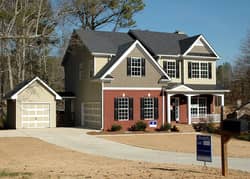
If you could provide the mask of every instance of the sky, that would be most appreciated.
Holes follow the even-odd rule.
[[[240,46],[246,37],[247,31],[250,30],[250,0],[145,0],[146,5],[143,11],[139,12],[135,17],[137,24],[136,29],[166,32],[172,32],[179,30],[190,36],[198,34],[202,34],[214,48],[222,59],[218,63],[228,62],[232,63],[240,53]],[[125,29],[121,31],[126,31],[129,29]]]

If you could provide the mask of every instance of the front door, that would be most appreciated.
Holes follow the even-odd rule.
[[[172,109],[171,112],[171,120],[174,121],[179,121],[179,97],[173,97],[171,100]]]

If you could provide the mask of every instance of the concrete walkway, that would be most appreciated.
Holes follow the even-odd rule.
[[[119,159],[123,159],[141,161],[160,163],[185,164],[202,165],[204,163],[196,161],[196,154],[181,153],[162,151],[141,148],[114,142],[86,134],[89,130],[84,129],[70,128],[55,128],[51,129],[47,129],[28,129],[10,130],[0,131],[0,137],[33,137],[38,138],[46,142],[54,144],[70,149],[77,151],[96,155],[109,157]],[[250,158],[229,158],[229,168],[241,170],[250,172]],[[207,166],[217,167],[218,168],[221,166],[220,161],[220,157],[213,157],[213,163],[207,163]]]

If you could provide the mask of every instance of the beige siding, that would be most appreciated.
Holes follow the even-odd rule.
[[[92,76],[90,76],[91,71],[90,67],[93,62],[94,58],[85,46],[82,46],[78,48],[74,48],[74,49],[71,54],[68,58],[66,63],[64,67],[65,69],[65,83],[66,91],[70,91],[74,93],[76,97],[74,101],[75,121],[75,125],[77,126],[81,125],[81,113],[82,115],[81,107],[82,103],[97,102],[101,102],[101,83],[99,82],[93,82],[92,80]],[[79,80],[79,64],[83,64],[84,68],[83,80]],[[101,122],[101,115],[99,115],[99,122]],[[70,112],[70,109],[65,110]]]
[[[95,73],[93,74],[96,74],[106,65],[109,60],[109,57],[94,57],[94,66],[95,70],[94,71]]]
[[[123,60],[114,70],[111,74],[114,78],[110,83],[105,83],[105,87],[160,87],[163,85],[159,83],[158,82],[161,77],[161,75],[156,67],[146,54],[143,53],[142,49],[139,48],[141,47],[137,47],[127,56],[130,57],[142,57],[146,59],[145,62],[145,76],[139,77],[135,77],[127,76],[127,58],[123,59]]]
[[[180,74],[179,78],[173,78],[172,77],[171,82],[176,83],[181,83],[182,72],[181,68],[182,70],[182,61],[180,60],[178,60],[179,64],[179,70]],[[159,59],[158,62],[163,69],[163,62],[166,61],[175,61],[176,63],[177,59],[173,58],[167,58],[163,57]]]
[[[184,84],[207,84],[209,85],[216,84],[216,61],[214,60],[196,60],[184,59]],[[211,62],[212,64],[212,79],[189,79],[188,76],[188,62]]]
[[[194,46],[190,52],[188,53],[196,53],[209,54],[213,54],[213,53],[208,47],[202,46]]]
[[[50,108],[50,114],[49,112],[50,120],[50,127],[56,127],[56,102],[54,94],[50,93],[47,89],[42,86],[39,82],[35,81],[27,88],[18,95],[16,102],[16,128],[20,128],[22,127],[21,122],[22,118],[21,113],[22,104],[27,103],[32,103],[30,104],[39,103],[49,104]]]
[[[200,43],[201,44],[203,45],[195,45],[191,50],[189,53],[194,53],[209,54],[213,54],[212,50],[201,40]]]

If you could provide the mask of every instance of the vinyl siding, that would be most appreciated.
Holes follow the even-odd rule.
[[[153,63],[145,53],[137,46],[126,58],[122,60],[122,61],[114,70],[111,74],[114,78],[111,82],[107,83],[104,83],[105,87],[160,87],[163,85],[159,83],[158,82],[161,77],[161,75],[158,70]],[[145,58],[145,75],[146,76],[136,77],[127,76],[127,57],[140,57]]]
[[[91,61],[93,62],[94,58],[85,46],[80,46],[82,47],[74,48],[71,55],[67,58],[69,58],[64,66],[65,72],[65,83],[66,91],[70,91],[74,93],[76,97],[75,102],[74,100],[75,120],[75,125],[77,126],[81,125],[81,104],[83,103],[96,102],[101,102],[101,83],[92,81],[92,77],[90,75],[90,69],[93,64]],[[83,76],[82,80],[79,80],[79,68],[80,64],[82,64],[84,68],[83,72]],[[99,121],[101,122],[101,115],[100,113]],[[66,109],[66,111],[70,111],[70,109]]]
[[[16,128],[21,128],[21,122],[22,118],[21,113],[22,104],[25,103],[45,103],[49,104],[50,108],[50,114],[49,112],[50,118],[50,127],[56,127],[56,101],[55,96],[39,83],[40,82],[35,81],[28,87],[18,95],[16,102]]]
[[[214,60],[196,60],[184,59],[183,63],[184,65],[184,84],[202,84],[215,85],[216,83],[216,61]],[[211,62],[212,64],[212,78],[210,79],[189,79],[188,76],[188,62]]]
[[[179,73],[179,78],[171,78],[171,82],[176,83],[181,83],[182,77],[182,61],[180,60],[176,61],[178,60],[174,58],[169,58],[163,57],[159,59],[158,62],[163,69],[163,62],[166,61],[173,61],[177,62],[175,61],[179,62],[179,71],[180,75]]]

